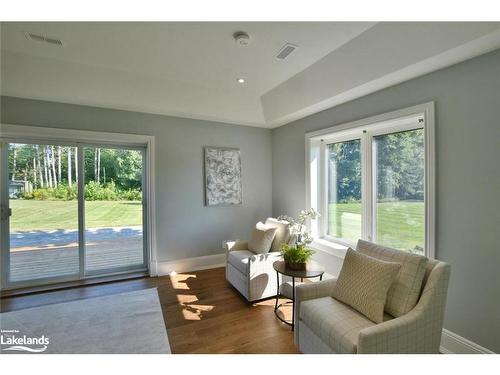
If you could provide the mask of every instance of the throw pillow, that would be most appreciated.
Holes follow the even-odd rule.
[[[397,263],[382,261],[360,253],[349,248],[347,251],[339,276],[333,290],[333,297],[342,302],[352,307],[372,321],[379,324],[383,321],[384,309],[388,291],[400,269],[401,265]]]
[[[285,222],[279,221],[273,218],[267,218],[265,225],[268,227],[276,227],[277,229],[275,237],[271,246],[271,251],[280,251],[282,244],[286,244],[289,240],[290,236],[290,232],[288,224]]]
[[[358,252],[384,261],[400,263],[401,268],[389,290],[385,307],[385,311],[394,317],[399,317],[409,312],[417,303],[420,295],[423,279],[425,275],[428,259],[424,256],[390,248],[381,246],[367,241],[359,240],[356,249]]]
[[[270,248],[275,236],[277,228],[265,226],[263,223],[258,223],[256,227],[253,231],[249,241],[248,242],[248,250],[249,250],[257,254],[261,253],[265,253],[269,252]]]

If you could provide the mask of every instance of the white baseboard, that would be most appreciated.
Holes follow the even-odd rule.
[[[494,352],[450,331],[445,329],[443,329],[441,341],[440,352],[444,354],[494,354]]]
[[[214,268],[224,267],[225,265],[226,257],[225,253],[218,254],[212,255],[181,259],[172,261],[162,262],[158,262],[156,266],[157,275],[160,276],[168,275],[173,272],[188,272],[207,269]]]

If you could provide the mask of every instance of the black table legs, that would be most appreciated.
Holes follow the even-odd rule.
[[[296,278],[292,277],[292,301],[282,303],[278,305],[279,300],[280,292],[279,273],[277,271],[277,291],[276,295],[274,312],[276,317],[282,322],[290,326],[291,326],[293,332],[294,328],[294,320],[295,300],[295,279]],[[290,304],[288,303],[292,303],[292,322],[289,322],[279,316],[278,313],[279,308],[286,304]]]

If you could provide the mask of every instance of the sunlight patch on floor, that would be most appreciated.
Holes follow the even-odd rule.
[[[190,289],[188,285],[187,284],[187,280],[192,278],[195,279],[197,275],[189,274],[178,274],[174,272],[173,271],[170,275],[170,279],[173,289],[189,290]]]
[[[176,297],[179,304],[182,308],[182,313],[184,320],[196,321],[200,320],[205,316],[203,314],[211,311],[216,307],[212,305],[195,304],[195,302],[200,301],[196,295],[188,294],[177,294]],[[189,280],[196,279],[196,275],[190,274],[178,274],[175,272],[171,272],[169,277],[171,282],[173,289],[180,290],[188,290],[190,289],[188,285]]]
[[[180,303],[180,304],[183,308],[183,309],[182,313],[185,320],[200,320],[204,317],[203,316],[204,313],[212,311],[215,307],[216,306],[208,305],[194,304],[184,303]],[[194,297],[197,301],[197,298],[193,296],[191,297]]]
[[[179,303],[180,304],[192,303],[198,301],[198,298],[194,295],[183,295],[179,294],[176,296]]]

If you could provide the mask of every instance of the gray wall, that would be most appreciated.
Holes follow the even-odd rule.
[[[6,97],[2,97],[1,118],[2,123],[87,130],[154,135],[156,142],[156,200],[158,261],[166,261],[222,253],[222,239],[247,238],[255,223],[271,215],[272,205],[271,130],[149,114]],[[205,145],[237,147],[241,148],[243,189],[243,206],[213,207],[204,207],[203,149]]]
[[[305,170],[304,133],[311,131],[430,101],[436,101],[437,205],[437,258],[451,263],[452,274],[444,327],[500,354],[500,243],[499,239],[500,213],[500,49],[488,54],[395,86],[327,110],[273,130],[273,215],[284,213],[295,215],[305,205]]]

